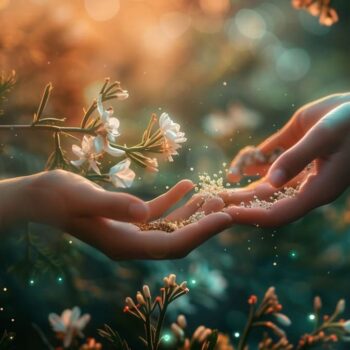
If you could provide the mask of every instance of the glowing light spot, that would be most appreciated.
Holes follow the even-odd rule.
[[[4,9],[8,5],[10,1],[8,0],[0,0],[0,10]]]
[[[164,34],[170,38],[174,39],[179,37],[185,33],[189,27],[191,23],[191,18],[187,15],[183,13],[179,12],[172,12],[164,14],[161,18],[160,23],[160,28],[163,30]]]
[[[1,306],[0,311],[4,311],[4,308],[2,307]]]
[[[13,318],[12,317],[11,322],[15,322],[15,319]]]
[[[69,244],[72,244],[74,242],[71,240],[69,240]]]
[[[62,283],[63,282],[63,278],[62,277],[58,277],[57,279],[58,283]]]
[[[235,23],[240,33],[248,38],[253,39],[259,39],[263,37],[266,33],[266,23],[263,17],[257,12],[253,10],[249,9],[242,9],[235,15]]]
[[[223,86],[227,86],[227,82],[225,80],[223,83]]]
[[[171,336],[169,334],[165,334],[163,337],[163,339],[166,343],[167,342],[171,341]]]
[[[4,292],[7,292],[8,289],[5,287],[3,289]]]
[[[194,169],[193,166],[192,168],[191,166],[190,171],[192,171],[193,173]]]
[[[291,258],[297,258],[298,256],[297,252],[293,250],[292,251],[291,250],[289,254]]]
[[[278,58],[276,64],[276,70],[281,79],[287,81],[295,81],[299,80],[305,76],[309,70],[311,66],[311,62],[309,54],[303,49],[297,48],[290,49],[286,49]]]
[[[30,285],[34,285],[35,283],[35,282],[32,278],[29,282]]]
[[[87,12],[91,18],[97,21],[105,21],[109,20],[115,16],[119,11],[120,7],[120,1],[118,0],[85,0],[85,8]]]
[[[310,321],[314,321],[316,318],[317,317],[313,314],[309,314],[308,317],[308,318]]]
[[[235,338],[239,338],[240,337],[240,333],[238,332],[234,332],[234,336]]]
[[[197,283],[198,282],[194,279],[191,279],[190,283],[193,285],[196,285]]]
[[[223,14],[227,12],[230,8],[230,1],[228,0],[200,0],[200,4],[201,8],[204,12],[209,14],[211,15],[218,16]]]
[[[273,266],[277,266],[277,262],[273,262]]]

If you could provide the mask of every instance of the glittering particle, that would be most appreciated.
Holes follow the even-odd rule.
[[[72,244],[74,242],[71,240],[69,240],[69,244]]]
[[[57,279],[58,283],[62,283],[63,282],[63,278],[62,277],[58,277]]]
[[[235,338],[239,338],[240,337],[240,333],[238,332],[234,332],[234,336]]]
[[[3,289],[4,292],[7,292],[8,290],[5,286]]]
[[[190,281],[191,285],[196,285],[197,283],[198,282],[194,279],[191,279]]]
[[[225,80],[223,83],[223,86],[227,86],[227,82]]]
[[[35,283],[35,282],[32,278],[29,282],[30,285],[34,285]]]
[[[277,262],[273,262],[273,266],[277,266]]]
[[[191,166],[190,171],[192,171],[193,173],[194,169],[193,166],[192,168]]]
[[[4,308],[2,307],[0,307],[0,311],[4,311]]]
[[[308,317],[308,318],[310,321],[314,321],[316,318],[317,317],[313,314],[309,314]]]
[[[13,318],[12,317],[11,322],[15,322],[15,319]]]
[[[291,250],[289,254],[291,258],[297,258],[298,256],[297,252],[293,250],[292,251]]]

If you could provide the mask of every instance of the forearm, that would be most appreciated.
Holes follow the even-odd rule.
[[[31,175],[26,177],[21,177],[10,179],[0,181],[0,230],[7,226],[8,226],[17,222],[26,221],[30,216],[33,209],[31,203],[30,187],[31,179]]]

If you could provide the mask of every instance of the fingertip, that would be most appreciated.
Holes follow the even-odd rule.
[[[270,184],[276,188],[283,186],[288,180],[288,175],[286,171],[282,168],[274,168],[268,173],[267,178]]]
[[[188,191],[192,190],[195,186],[195,185],[191,180],[187,179],[182,179],[184,180],[179,181],[176,186],[180,187],[182,191]]]

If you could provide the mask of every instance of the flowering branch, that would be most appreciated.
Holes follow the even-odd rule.
[[[175,300],[189,292],[186,282],[182,282],[179,286],[176,282],[176,275],[170,274],[169,276],[164,278],[164,287],[160,288],[161,295],[152,300],[151,294],[149,286],[144,285],[142,291],[137,292],[136,297],[136,304],[132,298],[128,297],[125,299],[126,304],[124,311],[139,319],[144,323],[145,331],[145,339],[141,337],[148,350],[158,350],[163,339],[161,336],[165,315],[167,311],[168,306]],[[158,314],[154,321],[151,317],[155,317],[156,310],[158,310]]]
[[[169,161],[173,161],[172,156],[177,155],[182,143],[186,141],[185,134],[180,131],[180,125],[173,122],[167,113],[163,113],[159,119],[159,125],[155,126],[158,121],[157,116],[153,114],[147,127],[144,132],[140,143],[130,147],[117,143],[117,139],[120,135],[119,131],[120,121],[113,114],[113,108],[104,108],[104,102],[111,100],[125,100],[129,95],[127,91],[122,89],[119,82],[111,83],[108,77],[100,90],[98,97],[85,111],[79,126],[62,126],[66,118],[47,117],[43,116],[53,88],[51,83],[47,84],[36,112],[33,115],[32,123],[27,125],[0,125],[0,130],[49,131],[53,133],[55,144],[54,150],[49,157],[46,166],[47,170],[59,168],[77,172],[93,181],[110,181],[117,187],[130,187],[136,175],[134,171],[130,169],[131,162],[139,166],[155,172],[159,171],[157,158],[151,158],[148,154],[165,154]],[[61,136],[65,135],[77,140],[72,134],[83,134],[81,145],[72,145],[72,151],[78,159],[69,161],[64,150],[61,145]],[[119,157],[123,159],[106,173],[102,173],[100,168],[102,157],[107,154],[113,157]],[[97,109],[98,115],[94,113]]]
[[[248,304],[250,305],[250,309],[248,319],[238,345],[238,350],[242,350],[246,349],[248,338],[251,332],[254,327],[263,327],[271,331],[275,334],[281,339],[283,343],[289,344],[286,338],[285,332],[275,323],[269,320],[265,320],[264,317],[269,316],[274,316],[279,323],[284,326],[289,326],[291,322],[288,317],[280,312],[282,310],[282,306],[279,302],[274,287],[270,287],[266,292],[262,301],[259,306],[257,306],[258,298],[254,295],[250,296],[248,300]],[[283,349],[289,349],[287,346]]]

